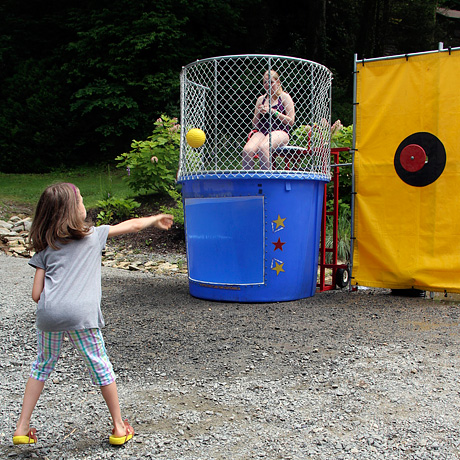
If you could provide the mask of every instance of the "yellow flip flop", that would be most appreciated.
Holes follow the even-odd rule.
[[[134,434],[134,430],[130,425],[127,420],[124,423],[126,431],[126,432],[125,436],[117,437],[112,434],[109,438],[109,444],[119,446],[123,445],[128,441],[133,438]],[[112,430],[113,434],[114,430]]]
[[[16,445],[32,444],[37,443],[38,440],[36,434],[36,430],[35,428],[31,428],[28,433],[27,435],[23,435],[13,436],[13,444]]]

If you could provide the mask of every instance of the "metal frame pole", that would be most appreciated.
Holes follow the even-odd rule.
[[[352,185],[351,208],[351,229],[350,236],[351,234],[350,243],[350,265],[349,270],[350,278],[349,289],[352,290],[351,279],[352,281],[353,261],[354,242],[355,240],[354,234],[355,194],[356,193],[355,186],[355,163],[356,141],[357,113],[357,54],[354,54],[353,77],[353,136],[352,159]]]

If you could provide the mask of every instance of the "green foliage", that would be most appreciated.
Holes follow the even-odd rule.
[[[140,204],[134,200],[129,198],[124,199],[113,197],[108,198],[97,202],[97,206],[100,210],[97,216],[97,221],[98,225],[109,224],[113,223],[117,221],[122,221],[135,216],[135,210],[140,207]]]
[[[339,148],[343,147],[351,149],[353,146],[353,124],[345,128],[338,119],[331,128],[331,148]],[[352,180],[352,170],[351,166],[340,167],[339,176],[339,199],[343,202],[349,205],[351,202]],[[339,153],[339,160],[341,164],[345,163],[350,164],[352,161],[352,155],[351,151],[344,151]],[[329,195],[332,194],[332,181],[328,186],[328,191]]]
[[[64,95],[65,91],[58,81],[62,76],[60,71],[56,69],[48,62],[30,59],[18,65],[16,76],[3,82],[8,89],[4,92],[0,106],[0,124],[2,128],[0,134],[0,169],[5,172],[42,172],[47,169],[43,167],[45,163],[54,167],[60,166],[65,160],[64,138],[66,133],[65,114],[62,108],[59,94]]]
[[[331,129],[331,148],[335,148],[346,147],[351,149],[353,145],[353,124],[345,128],[338,119],[334,124]]]
[[[345,147],[352,148],[353,138],[353,125],[346,127],[343,126],[340,120],[337,120],[331,127],[325,119],[320,124],[314,123],[312,126],[308,125],[302,125],[293,131],[290,141],[290,145],[293,145],[308,148],[316,148],[331,144],[331,148]]]
[[[337,256],[339,260],[345,261],[349,260],[350,255],[351,227],[351,197],[352,175],[351,165],[340,167],[339,178],[338,220],[337,237]],[[338,119],[331,127],[331,148],[353,148],[353,124],[345,128]],[[326,224],[326,243],[327,247],[332,247],[333,240],[333,221],[332,216],[328,216]],[[333,184],[331,180],[327,188],[328,197],[326,206],[328,212],[333,212]],[[339,163],[350,163],[352,160],[352,155],[350,151],[339,152]],[[327,253],[327,262],[331,263],[331,254]]]
[[[133,3],[128,0],[116,0],[104,7],[100,4],[93,8],[71,9],[67,23],[76,33],[73,39],[66,44],[66,55],[68,59],[63,66],[73,91],[69,101],[69,109],[77,131],[80,135],[77,149],[84,156],[88,155],[87,149],[105,158],[127,150],[133,138],[145,138],[151,130],[151,121],[168,107],[171,113],[177,114],[179,87],[178,69],[182,60],[180,43],[184,38],[184,19],[174,11],[175,5],[169,0],[162,2],[141,2]]]
[[[100,187],[101,195],[103,199],[107,199],[113,196],[113,183],[112,174],[111,170],[110,165],[107,165],[107,175],[101,175],[100,178]]]
[[[338,203],[338,210],[339,216],[343,214],[346,215],[351,213],[351,208],[350,204],[345,201],[344,200],[339,198]],[[333,210],[333,201],[329,200],[326,205],[327,209],[327,212],[332,212]]]
[[[460,0],[442,0],[438,2],[440,7],[446,8],[450,8],[456,10],[460,10]]]
[[[290,141],[290,145],[302,147],[310,149],[321,148],[329,144],[330,138],[330,127],[327,121],[325,120],[320,124],[314,123],[312,126],[308,125],[302,125],[293,131]]]
[[[117,167],[127,170],[128,174],[126,180],[130,188],[136,192],[140,192],[141,190],[159,192],[163,191],[167,192],[174,183],[179,162],[180,134],[180,126],[177,122],[177,118],[170,118],[163,114],[154,124],[153,134],[143,141],[138,141],[134,140],[131,145],[131,151],[120,155],[115,159],[119,162]]]
[[[167,193],[174,199],[176,203],[175,207],[160,206],[160,212],[171,214],[174,216],[174,223],[180,226],[184,227],[184,214],[182,198],[180,192],[174,188],[170,188]]]
[[[353,124],[345,128],[339,119],[331,126],[324,120],[321,124],[303,125],[294,130],[290,140],[290,144],[310,149],[320,148],[328,145],[332,148],[339,148],[343,147],[351,149],[353,145]],[[349,204],[351,203],[352,172],[350,166],[340,168],[339,185],[339,195],[343,201]],[[352,155],[351,151],[344,151],[339,153],[339,159],[340,163],[351,163],[352,159]],[[328,186],[328,194],[332,194],[332,182]]]
[[[348,261],[350,258],[351,226],[351,214],[350,207],[343,202],[339,209],[339,215],[337,233],[337,259],[343,261]],[[332,217],[328,216],[328,219],[326,223],[326,247],[332,247],[333,243],[333,224]],[[332,262],[332,254],[327,252],[326,259],[327,264]]]
[[[276,10],[279,6],[275,1],[217,0],[170,0],[133,2],[129,0],[101,0],[97,2],[70,0],[63,2],[23,2],[6,0],[0,3],[2,26],[0,34],[0,166],[2,172],[46,172],[59,167],[101,163],[128,149],[132,139],[145,139],[151,131],[151,122],[162,113],[179,115],[180,68],[188,63],[211,56],[235,55],[249,52],[246,44],[251,43],[251,53],[288,55],[320,62],[333,71],[332,108],[334,119],[341,118],[348,125],[352,119],[352,55],[366,58],[436,49],[440,40],[447,46],[459,46],[458,26],[435,12],[438,5],[457,7],[459,0],[411,0],[405,1],[361,0],[300,2],[279,15]],[[254,16],[264,26],[262,31],[253,25]],[[279,30],[288,31],[280,41]]]

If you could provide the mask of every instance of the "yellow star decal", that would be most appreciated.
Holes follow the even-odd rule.
[[[284,222],[287,219],[285,218],[281,218],[279,214],[278,217],[278,218],[272,222],[276,224],[276,228],[274,229],[278,229],[278,227],[285,227]]]
[[[284,263],[279,264],[276,260],[275,263],[275,267],[270,268],[275,271],[276,271],[277,276],[278,276],[280,272],[285,272],[284,268],[283,270]]]

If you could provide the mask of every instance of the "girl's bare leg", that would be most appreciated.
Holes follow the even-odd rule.
[[[100,387],[101,388],[101,392],[107,405],[113,421],[114,429],[113,435],[117,437],[121,437],[126,435],[126,429],[122,417],[120,408],[116,382],[114,382],[108,385]]]
[[[44,386],[45,382],[36,380],[36,379],[30,377],[27,382],[25,390],[22,408],[20,416],[16,426],[16,429],[13,436],[24,436],[28,434],[30,427],[30,422],[33,411],[40,396]]]

